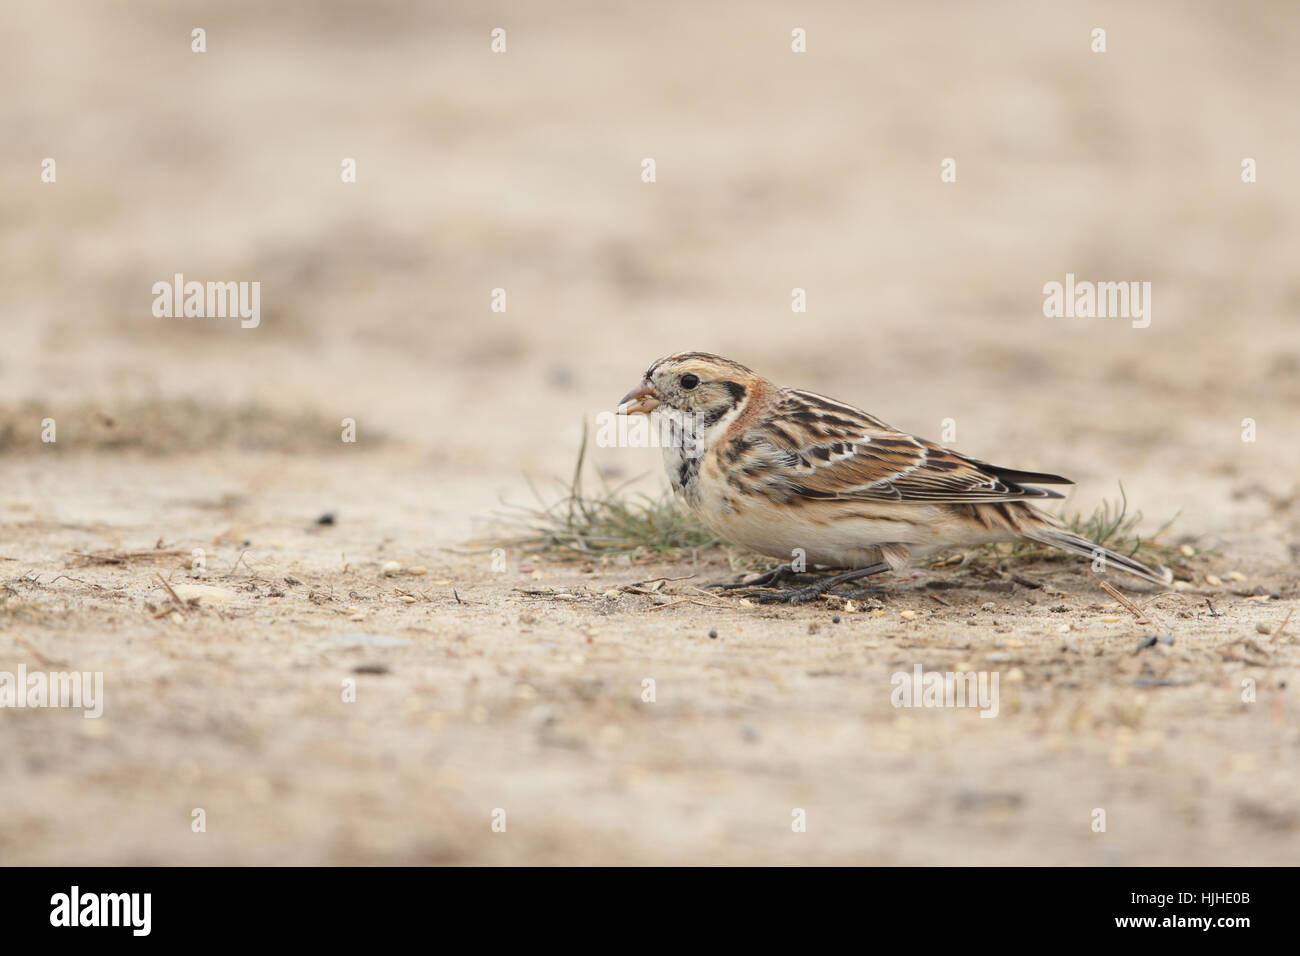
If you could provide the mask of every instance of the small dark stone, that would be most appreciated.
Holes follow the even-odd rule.
[[[316,524],[321,525],[335,525],[335,512],[331,511],[327,511],[320,514],[316,520]]]
[[[839,615],[834,615],[832,618],[832,623],[837,624],[841,623],[841,619]]]
[[[718,637],[718,633],[715,629],[711,629],[708,634],[709,639],[715,639]]]

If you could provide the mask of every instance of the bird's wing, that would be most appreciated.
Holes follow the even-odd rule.
[[[769,486],[768,490],[795,498],[973,504],[1039,498],[1061,498],[1061,494],[1026,483],[1071,484],[1069,480],[1055,475],[1016,471],[994,466],[892,428],[857,408],[808,392],[786,388],[767,413],[734,438],[723,460]]]

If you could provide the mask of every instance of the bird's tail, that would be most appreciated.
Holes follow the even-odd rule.
[[[1022,534],[1031,540],[1093,559],[1094,569],[1099,571],[1115,567],[1154,584],[1167,586],[1173,582],[1173,573],[1162,566],[1154,570],[1135,560],[1100,545],[1070,531],[1054,526],[1037,513],[1039,520],[1021,528]]]

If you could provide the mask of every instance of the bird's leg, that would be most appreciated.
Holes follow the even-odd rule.
[[[766,587],[789,579],[800,573],[795,571],[791,563],[787,563],[778,566],[762,574],[757,578],[746,582],[710,584],[705,587],[723,590],[731,590],[741,588]]]
[[[823,579],[813,584],[779,593],[758,594],[752,595],[750,599],[762,603],[781,603],[796,604],[815,599],[825,592],[843,583],[891,570],[893,566],[887,562],[881,562],[867,567],[849,571]]]

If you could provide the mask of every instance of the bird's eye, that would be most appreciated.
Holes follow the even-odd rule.
[[[687,373],[680,378],[680,385],[685,389],[690,390],[695,388],[700,382],[699,377],[693,373]]]

